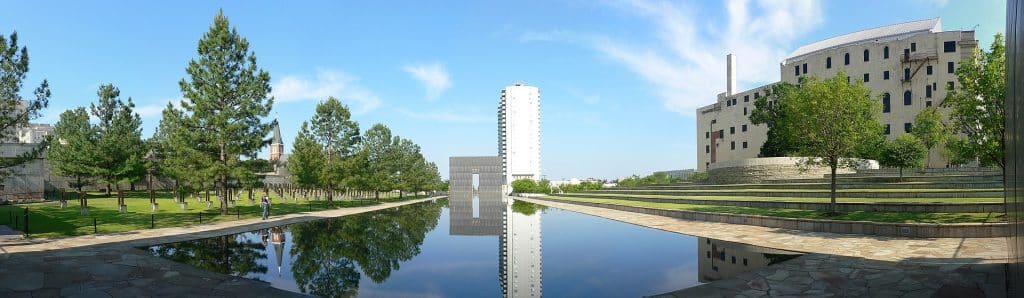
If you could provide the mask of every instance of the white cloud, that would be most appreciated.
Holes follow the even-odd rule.
[[[144,119],[151,117],[162,117],[162,112],[166,107],[168,102],[174,103],[174,106],[180,108],[183,98],[175,98],[154,103],[143,105],[137,105],[134,110]]]
[[[821,6],[817,0],[792,1],[770,0],[730,0],[725,3],[726,19],[719,24],[708,24],[701,21],[715,18],[708,16],[714,12],[683,9],[697,6],[670,2],[634,0],[614,3],[613,7],[651,22],[657,42],[651,46],[600,35],[567,38],[565,31],[552,31],[548,33],[532,33],[521,36],[519,40],[557,40],[573,42],[580,39],[613,61],[620,63],[639,76],[657,87],[656,92],[667,109],[689,116],[694,115],[696,108],[714,102],[718,94],[725,90],[725,56],[729,53],[737,54],[737,79],[740,85],[749,87],[753,84],[769,83],[779,79],[779,64],[794,47],[791,43],[823,22]]]
[[[449,123],[458,123],[479,124],[496,123],[496,118],[487,116],[473,116],[476,115],[488,115],[487,113],[483,113],[459,111],[448,110],[428,111],[414,111],[406,109],[397,109],[396,111],[405,116],[417,119]]]
[[[403,68],[405,72],[409,73],[412,77],[424,85],[426,92],[426,98],[429,100],[435,100],[446,90],[452,86],[451,78],[442,64],[435,62],[427,64],[418,64],[408,65]]]
[[[316,75],[312,78],[304,76],[294,75],[283,76],[272,84],[272,95],[277,103],[281,103],[305,100],[323,100],[331,96],[336,97],[344,103],[349,105],[355,114],[362,114],[373,110],[380,106],[381,100],[374,92],[359,84],[359,78],[341,71],[322,69],[317,71]]]

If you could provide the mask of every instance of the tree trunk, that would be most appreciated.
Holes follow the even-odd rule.
[[[903,167],[899,167],[899,181],[900,183],[904,182],[903,177]]]
[[[837,177],[836,178],[837,170],[837,166],[838,166],[837,162],[832,162],[830,166],[831,170],[831,177],[830,206],[830,210],[833,214],[837,213],[836,189]]]

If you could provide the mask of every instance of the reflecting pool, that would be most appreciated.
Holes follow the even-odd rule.
[[[632,297],[665,293],[728,277],[795,257],[795,253],[666,232],[511,199],[494,192],[472,192],[433,201],[340,218],[300,223],[233,235],[155,246],[146,248],[155,255],[207,270],[265,281],[278,288],[317,296],[514,297]]]

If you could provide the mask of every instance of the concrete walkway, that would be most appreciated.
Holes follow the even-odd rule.
[[[299,222],[344,216],[390,208],[442,198],[435,197],[369,206],[290,214],[273,217],[269,220],[251,219],[181,227],[134,231],[121,233],[79,236],[55,239],[32,239],[0,246],[0,297],[36,297],[69,296],[92,297],[210,297],[288,297],[301,295],[277,289],[264,282],[207,271],[153,256],[137,247],[227,235]]]
[[[694,221],[528,198],[515,198],[525,201],[672,232],[779,249],[809,253],[795,259],[699,286],[662,294],[655,297],[767,297],[790,296],[827,297],[1005,297],[1005,264],[1008,258],[1006,238],[947,238],[931,239],[884,237],[810,232],[731,224]]]

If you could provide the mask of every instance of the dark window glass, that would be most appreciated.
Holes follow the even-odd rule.
[[[730,127],[730,134],[735,134],[735,127]]]
[[[866,73],[864,74],[863,75],[863,81],[865,82],[869,82],[870,78],[869,80],[869,75],[870,74]]]
[[[802,66],[802,70],[803,74],[805,74],[809,71],[807,69],[807,65],[805,62]]]
[[[706,153],[710,153],[710,146],[708,145],[706,145],[705,148]]]
[[[911,43],[911,49],[910,47],[911,52],[916,52],[916,43]]]
[[[945,52],[956,52],[956,41],[947,41],[943,43],[944,51]]]
[[[905,68],[904,71],[904,76],[903,80],[905,81],[909,81],[910,79],[911,73],[909,68]]]
[[[730,150],[735,150],[736,146],[735,145],[735,141],[731,141],[730,143],[731,147],[730,145]]]
[[[745,95],[744,98],[744,102],[749,102],[749,95]]]
[[[904,123],[904,129],[906,133],[911,133],[912,131],[912,123]]]
[[[794,66],[794,72],[795,76],[799,76],[800,74],[800,67],[801,66],[798,65]]]
[[[741,131],[746,132],[748,130],[747,125],[745,125],[745,124],[741,126]]]
[[[889,93],[884,93],[882,101],[883,107],[883,113],[889,113],[891,108],[891,97]]]
[[[725,134],[724,133],[724,129],[720,129],[722,130],[719,130],[719,137],[722,139],[724,139]]]
[[[850,63],[850,58],[849,53],[846,53],[844,56],[844,65],[849,65]]]
[[[708,139],[706,138],[710,138],[710,132],[707,132],[705,133],[706,137],[704,138]]]
[[[902,59],[906,60],[909,59],[910,53],[910,49],[904,49],[904,51]]]
[[[953,90],[955,85],[954,86],[954,82],[950,81],[951,82],[947,82],[947,90]]]
[[[757,92],[754,93],[754,98],[757,99],[760,97],[759,93]]]
[[[888,123],[887,125],[886,123],[884,133],[885,135],[889,135],[891,132],[891,127]]]
[[[932,75],[933,73],[933,67],[932,65],[928,65],[926,68],[926,74],[928,75]]]
[[[746,149],[747,147],[748,149],[748,144],[745,140],[743,143],[742,141],[742,148]]]
[[[932,96],[932,90],[931,85],[927,85],[929,86],[926,86],[926,98],[931,98]]]
[[[743,110],[743,115],[747,115],[747,107],[744,107]]]
[[[888,71],[884,71],[883,74],[883,80],[889,80],[890,76],[890,72]]]
[[[711,253],[712,252],[708,251],[706,253],[707,258],[711,258]]]
[[[911,91],[908,90],[904,92],[904,105],[911,105],[912,103],[912,96]]]
[[[827,57],[826,62],[826,67],[827,69],[831,69],[832,65],[832,62],[831,57]]]
[[[747,258],[743,258],[743,265],[746,266],[748,265],[748,262]]]
[[[733,256],[731,258],[731,263],[734,264],[736,263],[736,258],[737,257]]]
[[[947,63],[947,72],[950,73],[954,73],[955,71],[955,63],[951,61]]]
[[[869,50],[867,49],[865,49],[863,53],[863,61],[868,62],[870,58],[869,57]]]
[[[886,45],[883,49],[883,59],[888,59],[889,57],[889,47],[887,46]]]
[[[932,101],[926,101],[926,107],[931,107],[932,105]]]

